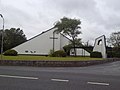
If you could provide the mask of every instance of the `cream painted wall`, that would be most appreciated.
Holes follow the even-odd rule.
[[[79,56],[90,56],[90,53],[84,49],[80,48],[76,48],[76,55]],[[74,52],[73,54],[74,50],[75,49],[71,49],[70,54],[70,55],[74,55]]]

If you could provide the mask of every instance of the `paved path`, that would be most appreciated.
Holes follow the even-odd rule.
[[[98,65],[85,67],[28,67],[10,66],[0,66],[0,90],[120,90],[120,61],[115,62]]]

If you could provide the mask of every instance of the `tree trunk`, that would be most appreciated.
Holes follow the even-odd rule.
[[[76,52],[75,45],[75,41],[73,37],[73,43],[72,41],[74,50],[74,55],[76,58]]]

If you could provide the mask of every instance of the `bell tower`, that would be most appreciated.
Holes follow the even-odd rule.
[[[103,58],[107,58],[106,49],[106,40],[105,35],[103,35],[95,39],[95,43],[94,46],[93,51],[96,51],[101,52]]]

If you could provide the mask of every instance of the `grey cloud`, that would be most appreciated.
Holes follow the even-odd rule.
[[[104,21],[102,17],[100,12],[98,10],[96,6],[97,3],[93,0],[57,0],[53,3],[56,4],[57,4],[58,9],[63,13],[67,13],[65,14],[69,16],[71,14],[75,16],[78,16],[79,18],[83,18],[87,20],[92,23],[102,23]]]
[[[113,16],[109,16],[108,21],[107,19],[106,23],[103,23],[106,25],[104,25],[106,29],[110,30],[111,29],[115,29],[119,27],[120,27],[120,20],[119,22],[120,18],[120,17],[119,17],[115,15]]]
[[[115,10],[115,11],[119,11],[120,13],[120,0],[104,0],[104,1],[108,7]]]
[[[111,31],[109,30],[113,31],[113,29],[115,29],[119,27],[120,27],[120,20],[119,22],[120,18],[120,10],[119,12],[120,8],[120,4],[119,6],[120,1],[118,0],[102,0],[100,1],[104,4],[99,7],[101,10],[101,14],[103,17],[103,22],[100,24],[103,25],[106,30],[107,31]],[[99,5],[99,0],[98,3]]]
[[[65,8],[71,10],[75,9],[74,10],[78,9],[76,10],[81,9],[88,9],[94,6],[95,4],[94,0],[55,0],[55,2],[53,3],[57,4],[58,7],[61,7],[65,9]]]
[[[24,21],[28,22],[32,19],[31,18],[28,14],[21,10],[20,10],[17,8],[10,6],[11,7],[5,6],[3,9],[3,13],[5,13],[5,19],[7,22],[5,23],[9,22],[7,23],[15,23],[13,24],[18,23],[19,24],[23,22],[21,21],[26,22]]]
[[[2,11],[4,14],[7,22],[5,23],[10,27],[22,27],[25,32],[29,38],[43,31],[43,30],[51,28],[55,22],[64,16],[66,16],[72,18],[77,18],[81,20],[82,22],[82,29],[81,29],[83,33],[81,36],[83,37],[83,40],[88,41],[89,39],[93,41],[94,39],[95,38],[103,34],[108,35],[108,31],[109,32],[116,28],[114,27],[119,27],[120,25],[120,11],[119,0],[20,0],[14,1],[14,3],[12,3],[13,1],[10,2],[10,0],[2,0],[3,4]]]

